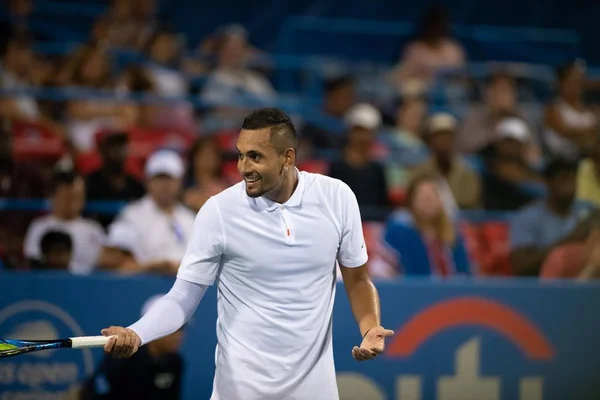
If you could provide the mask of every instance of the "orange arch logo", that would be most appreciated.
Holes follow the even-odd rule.
[[[426,341],[439,332],[454,327],[464,325],[471,325],[482,326],[500,333],[519,348],[529,359],[538,360],[549,360],[553,358],[555,353],[552,345],[540,330],[530,321],[525,317],[511,308],[497,302],[477,297],[461,297],[434,305],[421,312],[412,318],[399,330],[386,350],[386,355],[405,358],[410,356]]]

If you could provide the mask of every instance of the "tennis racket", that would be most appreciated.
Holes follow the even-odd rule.
[[[74,337],[66,339],[36,341],[32,341],[5,339],[0,339],[0,359],[19,355],[31,352],[61,348],[65,348],[82,349],[86,348],[103,347],[112,336],[85,336],[83,337]]]

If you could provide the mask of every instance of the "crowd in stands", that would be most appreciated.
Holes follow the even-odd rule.
[[[152,0],[115,0],[75,50],[59,56],[37,53],[35,47],[43,38],[29,30],[28,18],[33,6],[29,0],[13,0],[8,3],[12,17],[4,31],[0,69],[0,199],[48,199],[49,212],[0,210],[0,259],[5,269],[64,269],[82,275],[101,269],[126,273],[149,272],[174,275],[181,261],[196,213],[207,199],[240,180],[236,170],[235,135],[250,107],[239,103],[240,99],[276,100],[279,95],[263,62],[254,68],[251,61],[268,59],[268,55],[251,45],[244,27],[227,24],[197,44],[187,43],[184,35],[165,26]],[[298,168],[326,174],[346,182],[356,193],[361,209],[374,277],[482,275],[561,277],[589,279],[600,275],[600,113],[586,101],[586,64],[579,59],[556,66],[555,96],[544,104],[519,101],[520,82],[510,68],[495,70],[477,84],[482,88],[461,114],[435,108],[428,97],[438,72],[466,66],[469,52],[451,35],[449,14],[439,6],[425,13],[413,39],[404,47],[397,65],[390,69],[388,82],[399,93],[392,104],[370,104],[359,97],[356,75],[341,74],[324,78],[319,118],[294,117],[298,132]],[[186,101],[160,102],[131,100],[127,95],[192,96],[207,102],[212,106],[199,110]],[[69,94],[84,90],[94,95],[57,100],[38,97],[27,89],[57,89]],[[86,210],[86,205],[99,201],[123,202],[124,206],[117,214]],[[510,212],[477,224],[463,216],[477,210]],[[129,62],[116,61],[115,54],[128,54]],[[460,79],[452,85],[473,85]]]

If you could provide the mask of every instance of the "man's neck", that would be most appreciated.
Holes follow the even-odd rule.
[[[362,149],[347,148],[344,153],[345,157],[345,161],[351,166],[356,167],[363,167],[368,163],[369,159],[369,154]]]
[[[558,215],[562,216],[566,216],[570,213],[571,207],[573,203],[566,204],[555,200],[551,198],[550,197],[547,201],[547,206],[548,204],[549,209]]]
[[[79,215],[72,217],[67,217],[63,215],[56,213],[52,213],[52,216],[58,220],[68,222],[76,220],[78,217],[79,219]]]
[[[214,175],[209,172],[203,172],[201,173],[197,173],[195,174],[195,178],[194,180],[197,187],[201,187],[213,181],[213,177]]]
[[[156,203],[155,203],[158,209],[162,212],[168,215],[172,215],[174,211],[175,207],[175,205],[160,205]]]
[[[452,161],[450,157],[441,157],[437,156],[433,159],[437,167],[444,176],[448,176],[451,171],[452,167]]]
[[[298,176],[295,168],[293,168],[289,171],[285,172],[280,185],[280,189],[275,193],[267,193],[265,196],[272,201],[282,204],[289,200],[296,188],[298,184]]]

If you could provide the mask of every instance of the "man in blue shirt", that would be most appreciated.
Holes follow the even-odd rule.
[[[582,241],[587,237],[591,224],[598,220],[598,213],[593,211],[591,205],[575,201],[577,165],[569,162],[557,160],[548,164],[544,171],[544,176],[548,191],[547,197],[523,208],[515,215],[510,225],[511,262],[515,275],[528,276],[538,276],[542,265],[548,254],[556,247],[563,244]]]

